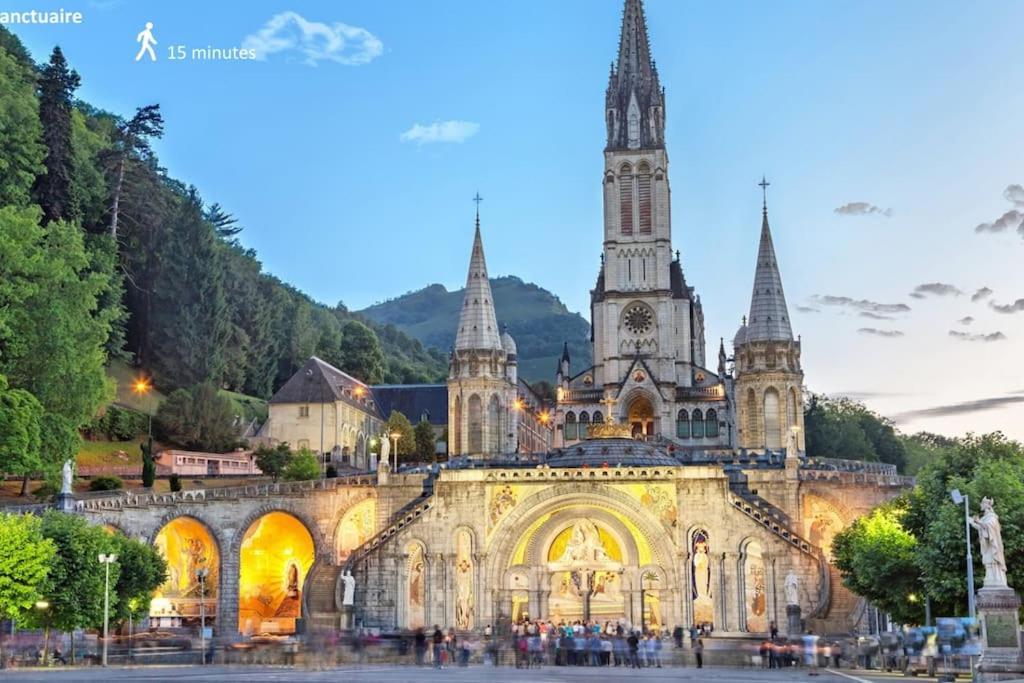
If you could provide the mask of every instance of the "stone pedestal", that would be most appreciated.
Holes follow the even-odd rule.
[[[378,464],[377,473],[379,485],[386,485],[388,482],[390,474],[390,466],[387,461],[383,461]]]
[[[791,604],[786,606],[787,624],[787,634],[791,639],[802,635],[801,607],[798,605]]]
[[[354,606],[344,606],[341,608],[340,627],[343,630],[352,630],[355,626],[355,611]]]
[[[69,493],[61,493],[57,495],[56,504],[56,509],[65,512],[69,513],[74,511],[76,506],[76,500],[73,494]]]
[[[977,666],[977,681],[994,681],[1024,678],[1024,659],[1022,655],[1019,622],[1020,599],[1012,588],[983,587],[977,594],[976,605],[981,629],[982,653]]]

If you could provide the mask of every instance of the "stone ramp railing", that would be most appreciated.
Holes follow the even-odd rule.
[[[434,476],[431,472],[424,481],[422,493],[397,511],[380,531],[350,553],[344,564],[344,569],[348,571],[354,570],[355,566],[383,545],[389,540],[433,507],[433,486]]]

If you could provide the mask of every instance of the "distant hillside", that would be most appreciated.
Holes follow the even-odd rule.
[[[568,341],[574,370],[579,371],[591,364],[589,324],[580,314],[571,313],[555,295],[532,283],[525,283],[517,277],[509,276],[490,279],[499,324],[508,326],[518,346],[520,375],[529,381],[553,380],[563,342]],[[448,291],[443,285],[434,284],[425,288],[359,311],[359,315],[381,324],[390,324],[428,346],[447,351],[454,343],[464,290]]]

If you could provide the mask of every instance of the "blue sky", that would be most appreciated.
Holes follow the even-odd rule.
[[[768,174],[771,221],[795,330],[803,336],[807,385],[815,391],[853,393],[908,428],[954,433],[1000,429],[1024,439],[1024,310],[1001,314],[996,308],[1024,298],[1024,236],[1013,229],[977,233],[974,228],[1024,206],[1010,186],[1024,183],[1024,62],[1019,55],[1024,3],[872,2],[705,3],[647,0],[651,44],[666,91],[675,243],[705,305],[710,346],[731,337],[748,305],[759,226],[761,173]],[[481,192],[485,245],[492,274],[514,274],[550,289],[586,317],[600,251],[604,87],[618,37],[621,0],[563,0],[556,2],[321,2],[171,3],[67,0],[60,5],[86,15],[82,26],[13,27],[39,60],[59,41],[84,82],[79,95],[96,105],[122,114],[154,101],[163,105],[167,134],[157,149],[168,170],[235,214],[244,225],[243,242],[256,249],[268,270],[324,301],[359,308],[434,282],[461,287],[470,248],[474,192]],[[286,46],[258,61],[170,62],[169,45],[236,47],[285,12]],[[302,53],[294,15],[349,39],[343,49]],[[824,295],[911,307],[891,320],[865,318],[871,307],[822,303]],[[161,58],[154,64],[133,62],[136,33],[152,20]],[[402,139],[404,131],[455,121],[442,131],[462,142]],[[951,284],[963,294],[910,298],[916,286],[929,283]],[[853,201],[879,208],[862,216],[835,212]],[[50,9],[31,2],[7,2],[0,10]],[[980,338],[1000,332],[1006,338],[988,342],[950,335],[950,331]],[[970,295],[985,286],[994,293],[974,303]]]

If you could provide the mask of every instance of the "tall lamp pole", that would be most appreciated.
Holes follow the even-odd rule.
[[[969,496],[963,494],[957,489],[953,489],[950,493],[953,502],[957,505],[963,504],[964,508],[966,543],[967,581],[968,616],[973,619],[976,617],[972,553],[970,527],[969,504]]]
[[[112,553],[110,554],[100,554],[98,557],[99,562],[104,565],[105,571],[104,612],[103,640],[102,657],[102,666],[106,667],[108,662],[108,645],[109,623],[109,577],[110,565],[117,561],[117,555]]]
[[[396,431],[390,433],[389,436],[392,439],[394,456],[394,466],[393,471],[397,473],[398,469],[398,440],[402,434]]]
[[[209,570],[205,568],[196,569],[196,575],[200,583],[200,610],[201,624],[200,628],[201,650],[201,664],[205,665],[206,661],[205,634],[205,580],[208,575]]]

